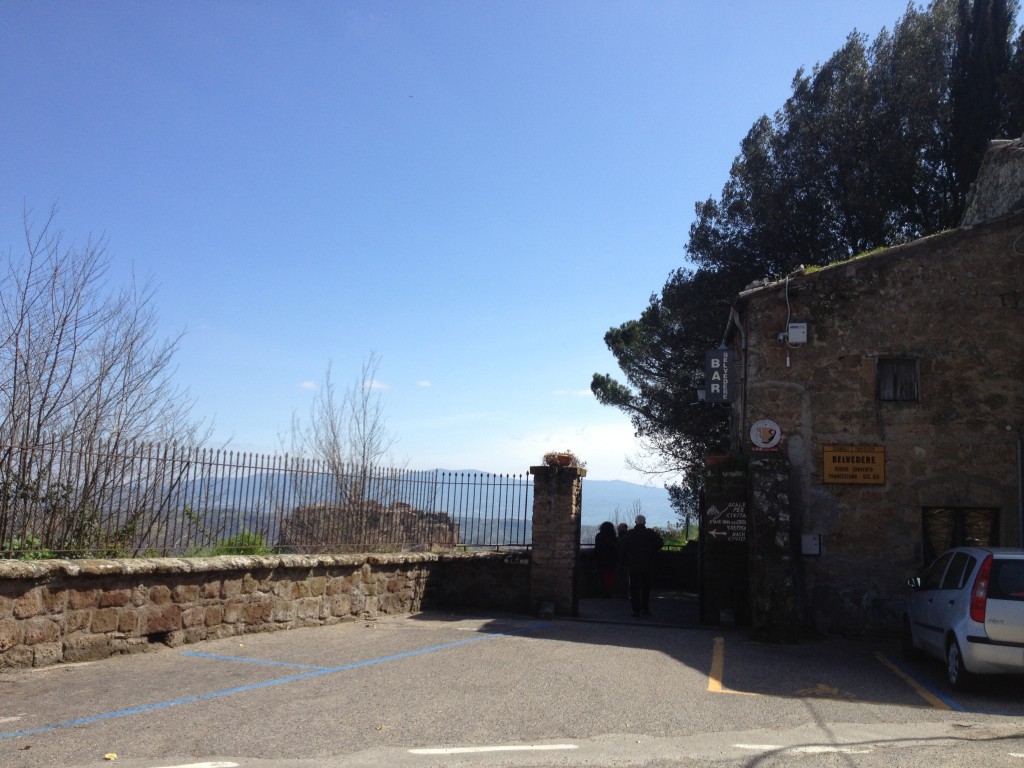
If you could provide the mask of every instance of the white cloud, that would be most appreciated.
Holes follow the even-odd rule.
[[[487,455],[489,462],[488,471],[514,471],[517,466],[538,464],[546,451],[568,449],[587,462],[589,476],[597,480],[620,479],[643,484],[650,482],[656,486],[661,484],[661,480],[647,477],[626,466],[626,457],[637,452],[637,446],[632,426],[627,420],[580,426],[565,424],[539,428],[529,426],[517,428],[505,434],[493,436],[482,445],[473,446],[478,450],[476,458],[470,453],[462,453],[461,463],[471,467],[480,463],[480,456]]]
[[[513,416],[481,410],[442,413],[417,411],[391,425],[401,439],[400,449],[413,467],[422,469],[440,466],[451,469],[476,469],[495,473],[521,472],[531,465],[539,464],[545,451],[570,449],[588,463],[588,477],[603,480],[620,479],[659,487],[666,478],[647,476],[627,466],[625,461],[638,453],[640,447],[629,419],[613,410],[598,406],[594,400],[564,399],[556,402],[552,411],[521,410]]]
[[[317,382],[308,380],[304,381],[299,385],[301,389],[308,391],[315,391],[318,387]]]
[[[371,380],[364,382],[363,387],[367,389],[382,390],[388,390],[392,387],[384,383],[376,380]]]
[[[432,386],[432,383],[428,380],[421,380],[417,382],[416,386],[422,388],[428,388]]]

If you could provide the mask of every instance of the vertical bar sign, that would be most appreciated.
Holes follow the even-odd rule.
[[[734,350],[724,347],[706,352],[705,383],[705,402],[712,403],[719,403],[732,402],[735,384],[735,359]]]

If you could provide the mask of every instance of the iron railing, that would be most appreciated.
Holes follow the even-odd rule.
[[[190,555],[227,553],[401,551],[455,548],[525,548],[531,545],[532,484],[528,476],[345,465],[333,468],[316,459],[168,445],[104,443],[84,446],[58,444],[0,447],[0,557],[112,557]]]

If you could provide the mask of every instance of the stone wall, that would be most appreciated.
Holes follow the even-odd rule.
[[[750,490],[750,506],[755,512],[748,533],[752,556],[750,560],[751,593],[754,599],[751,608],[752,637],[762,642],[794,642],[800,639],[802,626],[799,618],[795,586],[796,582],[793,533],[794,523],[789,495],[789,464],[782,453],[760,452],[751,456],[748,471]]]
[[[1019,211],[1024,207],[1024,139],[1009,141],[992,141],[983,161],[976,181],[972,186],[967,198],[961,226],[965,227]]]
[[[864,256],[745,293],[739,303],[746,346],[743,398],[733,404],[733,443],[748,456],[754,451],[747,431],[758,418],[777,421],[783,438],[779,448],[790,464],[790,506],[799,526],[794,535],[821,535],[821,554],[800,555],[799,538],[792,543],[798,559],[795,585],[808,621],[823,630],[882,631],[897,628],[906,596],[906,579],[920,570],[923,560],[922,509],[941,507],[993,509],[998,515],[1000,544],[1017,546],[1021,533],[1017,512],[1016,440],[1024,410],[1024,215],[1017,214]],[[823,478],[823,448],[830,445],[866,445],[884,448],[885,484],[834,484]],[[919,364],[920,401],[888,402],[876,398],[875,370],[878,357],[910,358]],[[790,321],[808,323],[808,342],[792,346],[779,337]],[[782,583],[763,585],[767,589],[783,589]]]
[[[187,559],[0,561],[0,667],[29,667],[99,659],[118,654],[141,652],[156,644],[173,646],[250,633],[323,625],[385,615],[409,613],[425,608],[485,607],[522,612],[529,608],[529,559],[519,554],[495,553],[450,554],[414,553],[386,555],[320,556],[233,556]]]

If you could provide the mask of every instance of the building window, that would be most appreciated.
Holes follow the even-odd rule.
[[[876,397],[882,401],[906,401],[915,402],[920,400],[919,371],[919,365],[917,359],[880,357],[876,362]]]
[[[997,546],[999,541],[999,518],[997,509],[985,508],[939,507],[923,509],[923,560],[926,565],[947,549],[957,546]]]

